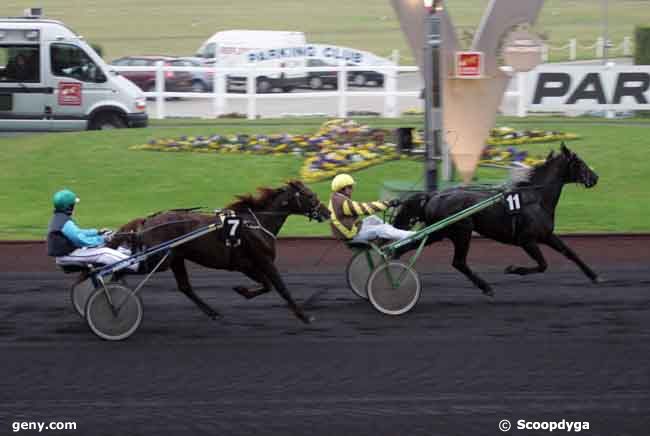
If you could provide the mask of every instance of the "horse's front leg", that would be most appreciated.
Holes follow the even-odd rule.
[[[178,289],[197,305],[201,310],[211,318],[214,319],[221,317],[221,314],[204,302],[199,296],[195,294],[191,286],[183,258],[177,257],[173,257],[170,266],[174,274],[177,283]]]
[[[508,266],[505,270],[505,274],[529,275],[527,274],[542,273],[547,269],[548,265],[538,245],[535,241],[528,241],[521,244],[521,246],[531,258],[537,262],[539,266],[533,267],[521,267],[513,265]]]
[[[494,292],[490,285],[484,280],[471,270],[467,263],[467,257],[470,247],[472,232],[472,226],[460,225],[450,230],[449,236],[454,246],[454,255],[452,263],[453,267],[466,276],[473,284],[481,289],[484,295],[492,297],[494,296]]]
[[[305,323],[310,323],[316,319],[312,316],[307,316],[301,307],[299,307],[288,290],[275,266],[269,258],[258,264],[263,273],[271,282],[273,286],[278,292],[287,302],[290,308],[296,316]]]
[[[558,237],[554,234],[551,234],[544,242],[550,247],[557,251],[561,253],[566,257],[576,263],[583,272],[592,282],[597,283],[602,281],[597,274],[578,257],[576,253],[572,250]]]
[[[251,299],[267,293],[271,291],[273,286],[269,278],[264,274],[259,271],[253,269],[241,271],[248,277],[257,282],[262,284],[262,286],[252,290],[247,288],[243,286],[237,286],[233,287],[233,290],[247,299]]]

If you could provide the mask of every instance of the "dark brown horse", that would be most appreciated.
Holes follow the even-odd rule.
[[[447,237],[451,240],[455,249],[452,265],[467,277],[487,295],[493,295],[492,287],[467,266],[467,257],[473,232],[506,244],[521,246],[537,263],[535,267],[507,266],[505,273],[523,275],[545,272],[547,264],[538,244],[545,244],[575,262],[588,278],[595,282],[599,281],[597,274],[588,266],[554,233],[555,209],[559,201],[563,186],[568,183],[579,183],[588,188],[595,186],[599,176],[581,159],[563,144],[559,154],[550,153],[545,163],[520,173],[503,188],[513,196],[465,219],[428,236],[427,245]],[[410,228],[418,222],[431,224],[473,205],[497,193],[497,191],[475,190],[461,187],[443,191],[434,195],[423,193],[414,195],[403,203],[394,220],[394,225],[399,228]],[[408,246],[403,249],[396,256],[412,248]],[[513,203],[510,208],[508,201]]]
[[[276,237],[289,214],[302,215],[321,221],[329,218],[329,211],[312,191],[299,181],[292,181],[277,189],[260,188],[258,196],[247,195],[237,196],[238,200],[227,206],[226,210],[234,211],[242,220],[238,246],[228,246],[221,229],[172,249],[169,258],[162,263],[160,270],[172,268],[179,290],[189,298],[204,312],[213,319],[221,315],[203,301],[192,289],[185,264],[188,260],[209,268],[239,271],[262,285],[254,290],[239,285],[233,289],[248,300],[275,289],[284,298],[295,315],[304,322],[312,321],[293,299],[274,264],[276,253]],[[156,245],[215,222],[217,216],[189,210],[175,210],[155,214],[145,218],[138,218],[120,228],[109,246],[129,245],[134,252]],[[162,254],[147,259],[144,271],[149,270],[163,258]]]

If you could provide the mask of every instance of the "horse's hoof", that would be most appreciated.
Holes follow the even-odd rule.
[[[248,288],[241,286],[234,286],[232,289],[237,293],[248,299],[250,298]]]
[[[596,277],[592,279],[592,283],[596,284],[605,283],[606,281],[606,279],[600,276],[596,276]]]
[[[507,274],[516,274],[517,267],[516,267],[513,265],[509,265],[509,266],[505,268],[504,273]]]
[[[208,315],[210,318],[211,319],[215,321],[222,319],[223,317],[220,313],[214,312],[210,313]]]
[[[303,313],[302,313],[298,315],[299,319],[305,323],[306,324],[310,324],[315,321],[316,318],[312,315],[307,315]]]
[[[493,297],[495,296],[495,292],[491,289],[485,289],[482,291],[484,295],[489,297]]]

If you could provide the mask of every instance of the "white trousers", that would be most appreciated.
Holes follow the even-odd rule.
[[[67,255],[55,258],[58,265],[81,265],[92,264],[109,265],[127,258],[131,255],[131,251],[123,247],[118,247],[118,250],[103,246],[97,247],[87,247],[79,248]],[[138,271],[138,264],[135,264],[127,268],[134,271]]]
[[[372,215],[363,219],[359,233],[351,241],[366,242],[376,239],[401,240],[414,234],[417,232],[402,230],[398,229],[389,224],[385,223],[379,218],[376,216]]]

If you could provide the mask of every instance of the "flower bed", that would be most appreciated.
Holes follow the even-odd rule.
[[[374,128],[360,124],[353,120],[334,119],[324,123],[314,135],[275,134],[271,135],[231,135],[189,136],[151,140],[146,144],[132,146],[130,149],[169,152],[226,153],[268,155],[294,155],[304,160],[300,173],[300,178],[308,183],[330,178],[338,173],[356,171],[387,161],[410,157],[398,153],[395,143],[396,139],[393,130]],[[481,162],[499,165],[534,165],[541,160],[513,147],[503,148],[494,145],[519,144],[530,142],[546,142],[562,139],[576,139],[576,135],[554,132],[529,131],[518,132],[506,127],[493,130]],[[422,132],[416,132],[413,136],[413,141],[416,146],[422,146]]]
[[[490,134],[486,142],[489,145],[518,145],[530,143],[538,143],[577,139],[578,135],[570,133],[566,133],[555,131],[529,130],[517,131],[509,127],[498,127],[490,130]]]

